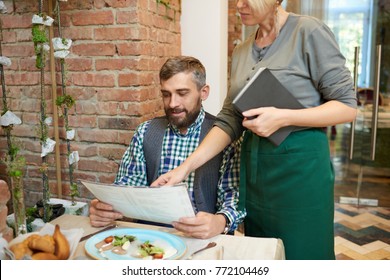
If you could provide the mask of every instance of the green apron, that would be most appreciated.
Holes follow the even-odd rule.
[[[245,222],[245,235],[249,236],[281,238],[284,244],[287,259],[313,260],[335,259],[333,222],[334,216],[334,174],[332,164],[330,160],[329,145],[326,134],[321,129],[309,129],[292,133],[277,148],[265,138],[260,137],[249,131],[246,132],[242,146],[240,180],[240,207],[246,207],[247,215]]]

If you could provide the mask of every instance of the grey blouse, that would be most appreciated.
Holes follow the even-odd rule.
[[[290,13],[286,22],[275,41],[269,46],[261,60],[255,58],[256,54],[260,49],[253,49],[256,31],[245,41],[236,47],[233,53],[231,70],[230,87],[222,109],[218,115],[216,125],[229,134],[232,140],[240,137],[243,131],[242,122],[243,116],[234,109],[231,102],[245,84],[260,67],[267,67],[296,98],[306,108],[318,106],[323,103],[330,100],[336,100],[356,109],[357,103],[353,87],[352,75],[345,65],[345,59],[340,50],[332,32],[324,23],[312,17]]]

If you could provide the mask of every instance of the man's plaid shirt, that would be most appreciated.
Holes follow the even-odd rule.
[[[217,213],[223,213],[230,219],[230,230],[235,230],[245,217],[246,213],[238,210],[239,165],[241,140],[238,140],[224,149],[223,160],[219,171],[220,177],[218,184],[217,199]],[[159,176],[177,167],[195,150],[199,143],[201,125],[205,117],[204,109],[202,108],[200,114],[196,120],[188,129],[186,134],[181,134],[179,130],[170,124],[166,127],[163,143],[160,166],[158,173]],[[145,133],[148,128],[151,121],[149,120],[139,125],[132,139],[128,148],[123,156],[115,182],[120,185],[145,186],[149,185],[147,181],[146,163],[144,155],[143,142]],[[195,206],[193,188],[195,172],[192,172],[186,180],[190,197]]]

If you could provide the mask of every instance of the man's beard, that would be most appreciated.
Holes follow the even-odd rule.
[[[193,123],[194,123],[198,116],[200,112],[200,109],[189,112],[185,109],[184,110],[180,110],[180,112],[185,112],[185,117],[183,118],[178,118],[171,115],[172,112],[178,111],[178,109],[165,109],[165,112],[168,119],[170,123],[179,129],[186,129]]]

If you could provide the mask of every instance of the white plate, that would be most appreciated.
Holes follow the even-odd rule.
[[[110,250],[104,251],[103,255],[95,245],[103,240],[107,237],[112,236],[119,236],[130,235],[135,236],[137,241],[142,243],[148,240],[151,244],[158,243],[163,243],[171,247],[176,250],[170,255],[163,258],[166,259],[171,259],[169,260],[177,259],[184,255],[187,249],[186,245],[182,239],[174,235],[164,232],[157,231],[153,230],[139,229],[127,228],[122,228],[118,229],[114,229],[102,232],[93,236],[86,241],[85,245],[85,249],[87,254],[91,257],[95,259],[123,260],[142,260],[142,258],[138,258],[130,255],[130,254],[123,255],[119,255],[114,253]]]

